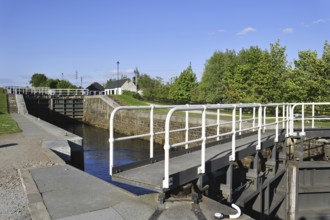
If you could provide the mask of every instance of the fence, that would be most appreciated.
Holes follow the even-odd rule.
[[[187,150],[193,143],[200,143],[201,151],[200,167],[198,169],[199,174],[205,173],[205,154],[207,141],[218,141],[224,137],[231,137],[231,153],[229,157],[229,161],[235,161],[236,145],[236,138],[243,133],[252,133],[257,132],[257,140],[256,152],[261,149],[261,140],[262,132],[268,131],[275,135],[275,142],[278,142],[279,133],[280,129],[284,129],[286,137],[295,136],[295,126],[300,124],[296,122],[301,120],[301,129],[300,136],[305,136],[305,130],[306,120],[312,120],[312,128],[315,128],[315,120],[330,120],[330,117],[321,117],[315,113],[316,106],[330,106],[330,103],[289,103],[259,104],[253,103],[251,104],[221,104],[199,105],[164,106],[152,105],[148,106],[128,107],[123,106],[115,109],[112,113],[110,119],[110,136],[109,140],[110,144],[110,175],[112,175],[112,169],[114,165],[114,144],[119,141],[131,139],[149,137],[150,143],[150,158],[153,158],[153,144],[155,135],[164,135],[165,144],[164,145],[164,173],[163,188],[169,188],[169,168],[170,150],[176,148],[184,146]],[[121,111],[130,111],[137,110],[150,111],[150,129],[148,133],[136,134],[124,137],[115,137],[114,130],[114,119],[116,114]],[[156,109],[166,109],[168,110],[163,131],[154,132],[154,115]],[[178,128],[171,129],[171,123],[173,116],[179,112],[183,112],[185,120],[185,128]],[[185,132],[185,141],[171,143],[171,137],[179,132]],[[201,126],[189,127],[192,112],[196,118],[196,115],[201,118]],[[201,129],[201,134],[199,138],[189,139],[189,132],[197,129]],[[211,115],[216,115],[216,123],[207,124],[207,118]],[[206,129],[210,127],[215,127],[217,132],[214,134],[207,134]],[[220,132],[223,126],[229,127],[231,131],[225,132]],[[308,111],[305,111],[307,107],[312,108]],[[224,118],[228,120],[220,120]]]

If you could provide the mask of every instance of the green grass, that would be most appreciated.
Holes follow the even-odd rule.
[[[20,132],[21,131],[17,124],[11,117],[8,113],[7,110],[7,98],[4,89],[0,88],[0,135],[3,134],[7,134]]]
[[[112,98],[116,101],[121,105],[126,106],[146,106],[150,104],[143,100],[136,99],[129,95],[114,95],[110,97]]]

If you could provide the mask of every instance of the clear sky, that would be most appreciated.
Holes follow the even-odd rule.
[[[0,0],[0,86],[26,86],[34,73],[44,73],[48,78],[59,79],[63,78],[78,86],[82,76],[84,88],[95,81],[105,83],[107,79],[117,77],[117,61],[121,62],[119,68],[121,74],[133,77],[132,71],[137,67],[141,73],[146,73],[153,77],[159,76],[167,82],[171,77],[178,76],[191,63],[193,70],[200,80],[206,62],[214,52],[229,49],[239,50],[253,46],[258,46],[263,49],[269,49],[269,45],[279,39],[282,46],[286,46],[289,62],[296,58],[299,50],[316,50],[321,57],[325,40],[330,41],[330,1],[324,0],[165,0]],[[78,76],[78,83],[76,79],[76,71]]]

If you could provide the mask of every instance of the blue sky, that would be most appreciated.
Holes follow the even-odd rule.
[[[82,76],[84,88],[94,81],[105,83],[108,78],[116,78],[117,61],[119,61],[120,73],[132,77],[133,70],[137,67],[141,73],[146,73],[153,77],[159,76],[166,81],[178,75],[191,63],[193,70],[200,80],[206,62],[214,52],[229,49],[239,50],[253,46],[258,46],[263,49],[269,49],[269,44],[280,38],[281,46],[286,46],[289,62],[296,58],[299,50],[316,50],[321,57],[325,40],[330,41],[330,0],[275,0],[269,1],[249,0],[115,0],[0,0],[0,86],[26,86],[34,73],[42,73],[51,78],[62,78],[62,72],[65,79],[79,85]],[[78,84],[75,76],[78,72]]]

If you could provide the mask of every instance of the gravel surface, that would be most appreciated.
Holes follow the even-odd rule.
[[[18,173],[18,169],[26,169],[38,167],[51,166],[56,164],[48,158],[43,152],[41,146],[41,142],[38,138],[25,137],[23,133],[16,133],[18,134],[0,135],[0,219],[32,219],[28,210],[28,205],[26,195],[24,191],[23,186]]]

